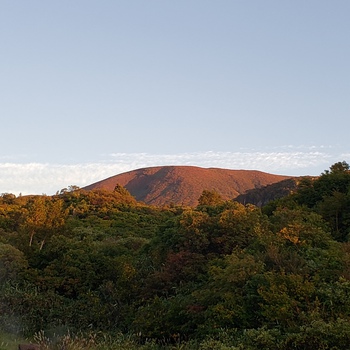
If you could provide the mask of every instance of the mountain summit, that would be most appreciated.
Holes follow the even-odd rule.
[[[154,167],[143,168],[119,174],[97,182],[83,188],[84,190],[103,189],[113,191],[118,184],[124,187],[138,200],[150,205],[167,205],[172,204],[194,206],[198,204],[198,199],[204,190],[213,190],[219,193],[224,200],[233,199],[249,190],[257,189],[291,178],[290,176],[276,175],[254,170],[233,170],[217,168],[204,168],[192,166],[160,166]]]

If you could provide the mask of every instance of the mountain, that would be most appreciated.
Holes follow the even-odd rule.
[[[247,190],[246,193],[240,194],[234,200],[243,204],[253,204],[257,206],[261,207],[265,205],[269,202],[286,196],[292,192],[297,189],[298,183],[297,178],[289,178],[284,180],[264,186],[259,188],[251,189]]]
[[[249,190],[257,189],[291,178],[290,176],[276,175],[254,170],[234,170],[215,168],[203,168],[192,166],[158,166],[138,169],[113,176],[90,185],[83,188],[84,190],[103,189],[113,191],[118,184],[124,187],[138,200],[150,205],[155,205],[159,206],[172,204],[194,206],[198,205],[198,199],[204,190],[214,190],[220,194],[223,199],[233,199]]]

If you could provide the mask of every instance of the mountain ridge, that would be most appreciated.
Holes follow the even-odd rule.
[[[169,166],[156,166],[136,169],[109,177],[84,187],[83,190],[89,190],[100,189],[113,191],[117,184],[124,187],[139,201],[151,205],[159,206],[172,204],[194,206],[198,205],[198,199],[204,190],[216,191],[226,200],[234,199],[250,190],[258,189],[284,180],[294,178],[291,176],[272,174],[256,170],[237,170],[218,168],[213,167],[209,168],[205,168],[185,165],[181,166],[167,165]]]

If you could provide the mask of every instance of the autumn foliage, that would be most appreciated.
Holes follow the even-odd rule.
[[[139,203],[120,185],[113,191],[84,191],[75,187],[52,196],[17,197],[10,194],[2,194],[0,201],[0,330],[30,337],[42,331],[52,334],[92,331],[101,334],[129,334],[140,345],[151,340],[160,346],[183,344],[184,348],[213,349],[344,349],[350,347],[350,247],[348,241],[350,229],[350,172],[345,162],[335,165],[315,179],[307,178],[301,181],[297,191],[262,208],[221,199],[217,193],[204,190],[197,207],[172,206],[168,207],[153,207]]]

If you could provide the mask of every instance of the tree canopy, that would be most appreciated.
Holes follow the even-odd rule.
[[[101,334],[129,334],[141,345],[150,340],[160,345],[183,344],[194,349],[344,349],[350,347],[350,245],[349,241],[350,176],[348,163],[342,162],[332,166],[318,177],[301,179],[298,189],[293,193],[262,208],[223,200],[213,191],[204,191],[197,207],[153,207],[139,203],[120,185],[113,191],[85,191],[78,188],[60,192],[53,196],[15,196],[4,193],[0,198],[0,329],[29,336],[41,331],[54,332],[63,329],[73,332],[92,331]]]

